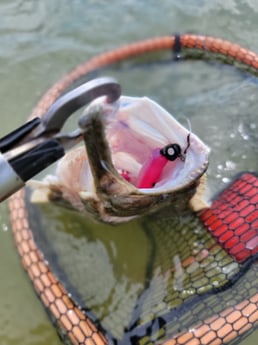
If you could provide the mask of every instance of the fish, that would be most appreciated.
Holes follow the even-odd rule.
[[[121,96],[119,100],[113,104],[109,104],[103,96],[88,104],[81,116],[79,123],[84,144],[70,151],[59,161],[54,175],[49,175],[42,181],[30,183],[34,190],[32,197],[32,202],[53,202],[63,207],[70,208],[85,214],[98,221],[113,224],[125,222],[147,214],[154,213],[163,208],[169,206],[171,213],[179,214],[189,208],[196,211],[208,205],[204,199],[205,187],[205,173],[208,167],[209,147],[200,139],[177,121],[171,114],[158,104],[147,97],[137,97]]]

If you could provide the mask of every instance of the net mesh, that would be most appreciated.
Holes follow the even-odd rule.
[[[153,290],[149,296],[149,291],[142,296],[136,314],[133,332],[141,334],[153,328],[151,339],[153,344],[158,340],[161,335],[172,335],[196,327],[195,324],[206,322],[216,314],[224,313],[225,315],[233,313],[232,319],[239,320],[243,317],[238,304],[242,301],[243,297],[257,299],[258,273],[256,264],[252,265],[256,259],[258,250],[257,225],[258,214],[257,209],[258,193],[256,177],[249,174],[244,174],[215,200],[211,208],[203,211],[199,215],[202,222],[192,216],[184,217],[183,221],[171,225],[171,218],[166,213],[159,219],[149,223],[152,227],[147,230],[152,232],[154,247],[160,244],[163,249],[160,255],[154,256],[153,265],[156,276],[149,288]],[[208,327],[200,339],[208,338],[210,342],[215,339],[219,343],[219,336],[222,332],[223,324],[228,330],[228,338],[239,330],[233,324],[231,327],[217,317],[217,328],[213,332]],[[248,316],[254,317],[257,311],[254,305]],[[152,343],[147,338],[138,340],[140,344]],[[149,314],[145,316],[144,309],[147,304],[149,308]],[[230,307],[228,311],[224,312],[225,306]],[[207,226],[208,232],[204,229],[203,224]],[[191,224],[190,229],[187,224]]]

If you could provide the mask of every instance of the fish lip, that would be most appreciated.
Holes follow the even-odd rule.
[[[132,161],[139,171],[131,171],[137,178],[147,154],[151,155],[153,149],[159,155],[157,148],[161,148],[173,142],[180,144],[181,152],[185,152],[188,142],[189,131],[185,128],[173,117],[156,103],[146,98],[121,97],[118,111],[100,101],[89,105],[83,114],[85,121],[81,127],[84,144],[67,153],[58,163],[56,173],[56,178],[53,183],[49,180],[48,196],[52,201],[64,199],[67,204],[73,208],[104,222],[113,223],[123,222],[142,215],[155,212],[165,206],[171,207],[171,212],[175,212],[188,206],[187,201],[191,199],[194,194],[199,183],[199,179],[207,168],[209,148],[194,134],[190,133],[190,145],[183,160],[177,157],[175,166],[172,170],[168,161],[163,168],[164,158],[160,160],[163,169],[159,180],[153,188],[137,188],[135,183],[127,182],[119,173],[119,168],[132,169]],[[130,101],[134,106],[138,101],[145,111],[139,113],[139,109],[129,109]],[[131,161],[123,160],[125,153],[132,157]]]
[[[111,155],[115,168],[119,171],[124,168],[115,157],[121,148],[125,155],[129,151],[122,134],[126,131],[131,132],[131,137],[139,140],[146,140],[147,144],[143,144],[142,150],[150,151],[157,147],[163,147],[172,142],[176,142],[184,149],[187,145],[187,136],[190,132],[183,126],[170,114],[163,108],[155,102],[146,97],[138,98],[134,97],[120,96],[120,108],[113,116],[106,129],[106,134],[110,147]],[[135,187],[139,194],[147,194],[152,195],[177,191],[190,185],[196,180],[200,178],[207,169],[208,165],[208,158],[210,150],[195,134],[190,133],[190,146],[186,153],[185,162],[178,160],[176,163],[176,167],[172,173],[169,172],[169,164],[159,182],[152,188],[136,188],[135,177],[133,183],[128,182]],[[146,108],[145,113],[133,113],[129,106],[133,103],[136,109],[135,103],[141,104],[141,109]],[[114,137],[119,141],[121,147],[114,145]],[[152,137],[152,129],[154,134],[154,140]],[[148,129],[143,129],[145,124]],[[156,124],[155,128],[152,124]],[[139,161],[140,157],[136,157]],[[145,163],[141,160],[141,164]]]

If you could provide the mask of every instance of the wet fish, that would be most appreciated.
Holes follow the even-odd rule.
[[[97,99],[86,108],[80,119],[80,125],[85,146],[78,147],[67,153],[65,157],[59,161],[55,175],[47,176],[43,182],[33,183],[34,193],[32,197],[33,201],[52,201],[64,206],[83,212],[100,221],[111,223],[120,223],[148,213],[152,213],[169,205],[171,213],[178,213],[190,207],[197,210],[203,207],[201,199],[204,187],[203,177],[208,165],[209,148],[195,135],[185,128],[172,116],[155,102],[145,97],[137,98],[122,96],[117,104],[108,104],[104,98]]]
[[[96,224],[86,217],[53,207],[49,203],[39,210],[37,205],[30,205],[30,216],[35,212],[37,218],[32,231],[44,256],[57,278],[71,294],[74,303],[95,316],[113,344],[149,343],[156,344],[176,336],[180,331],[187,332],[184,339],[202,342],[202,335],[198,338],[198,331],[205,325],[205,336],[214,337],[214,331],[209,325],[210,320],[218,325],[225,316],[225,305],[233,313],[244,307],[239,307],[245,297],[243,291],[251,298],[252,289],[245,289],[246,280],[255,287],[256,281],[249,278],[256,273],[250,270],[243,276],[246,266],[240,264],[223,249],[191,209],[198,210],[206,205],[200,200],[203,193],[205,171],[208,165],[209,148],[196,136],[178,123],[173,117],[155,103],[147,99],[122,97],[119,104],[114,105],[108,104],[102,99],[92,103],[85,110],[79,122],[85,145],[69,152],[58,164],[55,174],[34,185],[33,201],[49,200],[89,215],[98,220],[108,223],[119,223],[142,216],[147,216],[117,227]],[[227,321],[227,326],[232,328],[231,321]],[[230,213],[235,214],[229,204]],[[178,342],[175,338],[167,342]]]

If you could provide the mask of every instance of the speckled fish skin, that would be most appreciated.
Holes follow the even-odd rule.
[[[57,173],[59,177],[56,181],[52,179],[48,185],[48,199],[63,206],[76,209],[100,221],[110,223],[121,223],[142,215],[155,212],[160,209],[170,205],[171,213],[181,213],[189,208],[189,201],[193,197],[200,182],[200,178],[206,171],[208,164],[208,155],[209,149],[191,132],[191,144],[186,156],[191,162],[187,162],[188,166],[194,166],[194,170],[189,170],[189,175],[183,182],[179,180],[179,185],[172,188],[166,186],[161,190],[155,187],[150,189],[139,189],[133,184],[125,180],[114,165],[114,159],[110,142],[115,139],[110,139],[106,129],[119,124],[119,116],[126,116],[117,114],[117,104],[111,105],[101,99],[89,105],[84,112],[79,123],[82,130],[85,147],[78,148],[68,153],[59,166]],[[188,131],[169,115],[164,121],[172,121],[171,128],[176,127],[176,135],[184,146]],[[82,179],[81,172],[86,163],[91,175],[87,182],[89,188],[83,188],[78,181]],[[194,158],[200,148],[203,152],[203,160],[195,165]],[[197,151],[191,154],[190,150]],[[177,165],[183,164],[180,160]],[[123,113],[123,107],[120,112]]]

